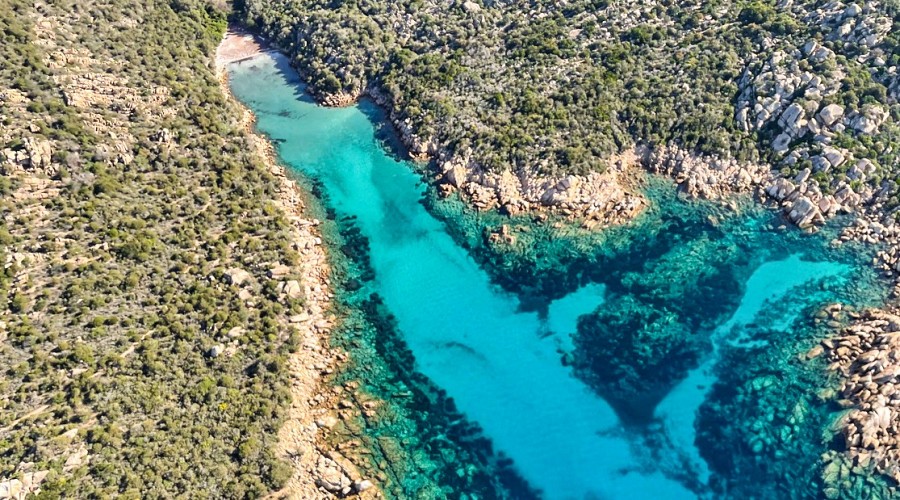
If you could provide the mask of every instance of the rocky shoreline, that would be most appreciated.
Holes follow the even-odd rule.
[[[636,217],[646,205],[646,199],[624,187],[629,173],[639,168],[671,178],[685,198],[727,201],[734,194],[750,194],[757,200],[781,211],[787,222],[809,231],[815,231],[828,220],[841,214],[851,214],[857,218],[831,243],[836,246],[850,241],[883,246],[873,264],[893,286],[892,303],[900,296],[900,230],[891,218],[886,218],[884,208],[885,194],[862,185],[860,192],[855,191],[845,180],[824,190],[811,176],[811,169],[805,168],[795,176],[787,177],[762,164],[693,154],[675,147],[652,148],[640,146],[612,160],[605,173],[552,179],[522,173],[487,173],[470,157],[437,152],[433,144],[415,137],[408,125],[391,120],[416,160],[434,159],[440,172],[435,178],[442,196],[459,192],[463,199],[479,210],[497,209],[510,215],[548,209],[558,214],[585,221],[584,226],[591,228],[623,223]],[[890,304],[883,309],[874,309],[840,318],[851,323],[821,344],[823,349],[812,354],[827,353],[831,369],[841,375],[842,404],[850,404],[854,408],[839,423],[846,441],[845,455],[853,467],[871,467],[900,483],[900,441],[893,437],[900,428],[900,394],[894,398],[894,385],[900,382],[900,311]],[[847,152],[829,149],[816,156],[799,154],[794,160],[821,160],[840,164],[848,161]],[[348,105],[364,95],[371,97],[380,105],[390,110],[389,103],[375,91],[365,91],[355,98],[321,99],[324,105]],[[859,180],[871,171],[871,162],[861,158],[851,169]],[[841,308],[837,304],[827,311],[830,315]],[[873,367],[877,367],[880,376],[872,378]]]
[[[855,212],[864,200],[869,200],[878,194],[869,189],[857,194],[846,181],[824,188],[810,178],[813,171],[807,168],[790,177],[777,173],[769,165],[709,155],[698,155],[671,145],[652,147],[640,143],[608,159],[603,168],[585,175],[548,176],[529,169],[505,170],[500,173],[486,170],[467,149],[451,153],[439,147],[436,139],[418,137],[409,122],[399,119],[389,100],[379,88],[373,86],[354,93],[322,94],[310,89],[322,105],[339,107],[353,104],[366,96],[388,111],[388,118],[414,161],[433,162],[434,181],[443,197],[457,192],[468,204],[481,211],[496,209],[508,215],[545,211],[583,222],[585,228],[601,228],[624,223],[638,216],[648,204],[635,181],[635,172],[647,171],[672,179],[680,193],[689,199],[725,200],[735,194],[752,194],[762,202],[778,206],[789,222],[803,229],[812,228],[839,214]],[[828,147],[817,155],[807,151],[794,151],[781,163],[794,164],[808,161],[815,165],[821,163],[840,165],[850,160],[849,152]],[[872,162],[862,159],[853,167],[857,180],[872,172]]]
[[[582,221],[586,228],[599,228],[626,222],[637,216],[648,205],[629,174],[641,170],[663,175],[674,181],[680,193],[690,199],[711,199],[726,202],[733,194],[751,194],[760,202],[778,208],[789,223],[810,231],[837,215],[851,214],[857,217],[832,244],[837,245],[852,241],[884,246],[873,263],[893,284],[892,302],[900,296],[900,229],[885,211],[886,191],[874,189],[863,183],[857,188],[842,180],[833,185],[821,186],[812,173],[854,162],[847,176],[862,181],[874,170],[867,159],[854,160],[849,152],[828,146],[817,150],[795,150],[786,155],[779,165],[811,164],[794,175],[784,174],[765,164],[692,154],[674,146],[652,148],[640,145],[610,160],[603,172],[557,178],[523,170],[498,173],[487,171],[466,151],[451,153],[441,150],[435,140],[418,136],[409,123],[398,119],[385,95],[376,86],[333,95],[313,94],[325,106],[347,106],[366,96],[388,111],[388,117],[413,160],[433,162],[435,182],[441,195],[448,196],[456,193],[471,206],[479,210],[497,210],[510,215],[545,211]],[[861,331],[871,332],[893,323],[880,321],[876,326],[871,320],[890,313],[891,305],[882,310],[874,310],[849,317],[851,326],[839,330],[834,339],[823,342],[823,349],[832,361],[831,369],[838,371],[843,379],[843,395],[858,407],[860,418],[877,414],[880,424],[900,426],[900,411],[866,410],[872,395],[891,391],[897,377],[870,379],[863,367],[872,365],[864,351],[846,349],[846,344],[858,345]],[[892,440],[869,440],[863,447],[879,470],[900,481],[900,453],[889,452],[900,445]],[[847,457],[860,462],[856,436],[863,427],[851,418],[843,422],[847,443]],[[823,109],[803,126],[832,122],[837,109]],[[883,409],[900,403],[899,399],[883,399]],[[900,366],[900,354],[886,356],[896,363],[890,366]],[[796,126],[783,119],[786,130]]]
[[[279,162],[271,142],[254,132],[252,113],[232,97],[228,86],[225,66],[229,63],[254,57],[267,51],[252,36],[242,32],[229,30],[217,51],[216,63],[223,93],[243,110],[242,122],[251,138],[256,155],[264,160],[271,173],[280,182],[279,195],[274,201],[287,217],[293,229],[292,247],[301,256],[298,269],[270,269],[270,277],[292,274],[299,275],[301,279],[291,284],[297,295],[305,298],[306,312],[290,317],[288,328],[295,328],[301,335],[298,348],[288,361],[291,384],[292,403],[278,437],[277,454],[291,463],[294,472],[284,489],[272,494],[272,498],[324,499],[358,494],[360,498],[379,498],[383,496],[373,482],[363,477],[356,465],[336,450],[330,450],[326,444],[326,433],[338,420],[332,415],[347,404],[341,399],[342,387],[334,388],[327,384],[327,377],[348,361],[348,354],[329,347],[330,336],[338,321],[332,310],[331,266],[321,238],[320,221],[309,216],[304,200],[308,197]],[[355,408],[355,413],[361,413],[363,408]]]
[[[861,313],[847,312],[852,324],[841,330],[837,337],[823,341],[822,345],[813,349],[807,356],[816,356],[825,353],[830,364],[829,368],[839,373],[842,378],[841,392],[844,404],[851,408],[842,418],[840,425],[845,442],[847,457],[852,467],[873,468],[900,483],[900,443],[897,438],[900,427],[900,395],[896,388],[900,371],[900,316],[896,306],[883,310],[868,310]],[[841,306],[837,303],[826,310],[832,321],[842,320]]]
[[[829,369],[839,374],[841,381],[840,391],[843,403],[850,408],[839,423],[845,442],[845,457],[852,471],[873,469],[893,479],[895,484],[900,484],[900,440],[897,433],[900,428],[900,393],[895,392],[900,382],[900,310],[897,303],[900,298],[900,230],[889,214],[885,214],[879,197],[876,192],[856,214],[858,218],[832,243],[837,245],[847,241],[856,241],[881,247],[873,260],[873,265],[890,282],[891,292],[888,304],[881,308],[874,308],[859,312],[850,311],[842,314],[840,304],[826,310],[833,321],[834,335],[814,350],[818,353],[824,352],[829,362]],[[824,480],[829,483],[828,468]]]

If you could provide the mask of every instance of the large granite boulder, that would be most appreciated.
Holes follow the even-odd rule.
[[[829,104],[820,111],[818,115],[818,120],[823,126],[829,127],[842,118],[844,114],[844,108],[837,104]]]

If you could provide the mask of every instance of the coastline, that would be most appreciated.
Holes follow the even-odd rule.
[[[339,321],[331,311],[333,296],[331,278],[332,268],[321,237],[320,221],[309,216],[306,201],[309,195],[293,180],[279,160],[271,142],[254,131],[255,118],[251,111],[233,97],[228,86],[227,64],[250,59],[270,51],[257,42],[255,38],[241,31],[229,29],[218,48],[216,55],[216,70],[223,94],[242,111],[241,122],[252,142],[256,155],[263,160],[270,172],[280,184],[277,198],[272,200],[287,217],[293,229],[292,247],[300,256],[300,263],[291,273],[298,275],[307,311],[289,318],[287,327],[295,327],[301,336],[298,348],[288,361],[292,402],[279,433],[275,454],[291,463],[292,476],[282,490],[270,494],[268,498],[322,499],[358,494],[360,498],[383,498],[380,492],[371,481],[363,478],[355,465],[337,452],[328,449],[322,429],[328,430],[336,422],[333,413],[338,406],[334,392],[325,379],[349,359],[347,354],[329,346],[329,338]]]
[[[900,228],[890,216],[883,195],[864,184],[856,191],[843,181],[829,194],[811,181],[809,168],[790,178],[775,171],[774,166],[694,154],[672,146],[653,148],[640,145],[611,159],[604,173],[551,179],[524,172],[487,173],[468,153],[452,154],[439,150],[436,141],[417,137],[409,123],[399,122],[389,101],[377,88],[365,88],[356,95],[320,96],[323,106],[347,106],[367,95],[383,108],[415,161],[434,160],[437,172],[431,172],[439,193],[445,197],[459,191],[462,201],[480,211],[498,209],[501,214],[540,213],[545,210],[583,222],[584,229],[600,229],[634,220],[647,206],[647,199],[634,193],[635,183],[628,183],[628,172],[638,170],[659,174],[672,180],[677,191],[688,199],[707,199],[729,204],[734,195],[749,194],[759,203],[778,211],[787,223],[807,232],[816,232],[825,223],[843,213],[855,218],[831,243],[836,246],[851,242],[881,246],[871,264],[892,289],[886,304],[857,313],[841,315],[839,310],[826,310],[832,331],[811,356],[825,353],[829,362],[827,372],[840,375],[841,405],[852,409],[837,422],[846,442],[840,461],[831,456],[824,460],[823,480],[829,490],[840,490],[837,483],[870,467],[900,484],[900,438],[893,437],[900,433],[900,394],[895,395],[895,384],[900,385],[900,293]]]
[[[584,219],[588,229],[605,227],[630,221],[646,207],[646,200],[629,192],[634,186],[623,187],[629,169],[638,168],[668,177],[687,198],[713,199],[728,203],[730,195],[738,193],[752,194],[759,203],[778,209],[787,221],[810,232],[839,213],[850,213],[857,219],[833,241],[834,246],[852,241],[886,246],[886,251],[879,252],[872,266],[892,281],[893,297],[884,307],[857,314],[839,315],[831,311],[832,321],[849,322],[849,326],[831,325],[835,336],[822,342],[822,351],[810,352],[810,358],[825,353],[831,363],[829,370],[841,374],[843,396],[855,405],[849,417],[840,422],[848,444],[843,455],[855,465],[873,465],[881,471],[900,480],[900,475],[891,474],[900,460],[899,444],[887,439],[863,439],[875,429],[900,429],[900,411],[884,411],[888,398],[877,398],[886,391],[892,394],[893,378],[866,376],[877,356],[882,373],[900,367],[900,349],[892,348],[895,328],[890,321],[871,321],[892,310],[900,291],[900,231],[890,222],[886,223],[875,192],[857,193],[839,190],[835,195],[821,193],[816,187],[807,185],[808,171],[789,180],[766,166],[692,155],[676,148],[640,148],[612,160],[606,173],[552,179],[522,172],[498,174],[484,171],[469,156],[441,153],[432,141],[424,141],[413,133],[408,124],[398,123],[386,98],[375,89],[363,89],[357,95],[317,96],[321,104],[328,106],[352,105],[362,96],[369,96],[386,111],[390,121],[415,160],[434,160],[436,167],[430,174],[440,193],[447,196],[459,192],[465,203],[479,210],[498,209],[501,213],[514,214],[548,211],[575,219]],[[862,348],[859,338],[863,331],[874,338]]]

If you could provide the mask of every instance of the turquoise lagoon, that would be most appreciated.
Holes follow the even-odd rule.
[[[729,246],[727,251],[690,246],[702,239],[674,225],[665,230],[666,210],[630,229],[630,242],[602,263],[583,258],[580,282],[545,299],[544,307],[524,307],[518,296],[496,285],[497,268],[485,269],[422,203],[425,187],[413,168],[387,153],[377,138],[378,112],[370,102],[339,109],[319,108],[306,96],[296,74],[279,55],[264,55],[229,67],[232,93],[258,116],[257,128],[274,140],[283,163],[320,186],[330,207],[339,217],[350,219],[367,242],[373,277],[362,285],[361,297],[376,293],[395,320],[397,332],[415,359],[412,368],[449,396],[465,418],[479,426],[495,453],[507,458],[530,490],[498,492],[467,492],[485,497],[538,495],[545,498],[699,498],[736,491],[740,478],[758,450],[743,445],[746,435],[720,432],[721,419],[739,399],[711,403],[713,389],[726,369],[733,378],[755,371],[740,364],[772,348],[772,361],[796,358],[797,350],[812,345],[799,334],[818,305],[841,298],[848,285],[861,279],[852,259],[826,259],[805,250],[816,247],[815,238],[793,234],[794,244],[771,230],[764,239],[745,238]],[[650,351],[619,322],[622,305],[652,308],[654,321],[663,318],[691,338],[679,357],[662,342],[660,352],[681,368],[670,372],[664,359],[633,369],[626,366]],[[741,270],[685,279],[684,283],[701,283],[708,296],[678,299],[678,262],[725,267],[742,251],[754,257],[738,259]],[[797,459],[796,454],[775,452],[768,460],[800,460],[794,468],[810,469],[828,441],[786,442],[783,447],[809,446],[812,450]],[[721,440],[734,439],[736,458],[721,459],[721,453],[706,452],[697,435],[710,429]],[[641,377],[653,370],[670,373],[659,383],[621,391],[614,378]],[[757,215],[747,221],[734,223],[736,234],[758,234],[774,215]],[[820,436],[832,410],[825,403],[805,425],[818,426],[806,434]],[[641,405],[642,419],[632,419],[629,406]],[[576,371],[565,359],[584,360]],[[813,471],[802,480],[815,484]],[[790,307],[776,307],[790,297]],[[781,339],[794,339],[787,349]]]

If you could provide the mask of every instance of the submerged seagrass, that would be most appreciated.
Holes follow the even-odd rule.
[[[810,319],[821,305],[837,300],[857,304],[878,300],[878,289],[849,253],[829,250],[826,237],[772,229],[773,215],[759,209],[724,210],[710,205],[682,203],[652,180],[648,188],[655,206],[632,224],[592,236],[520,218],[473,217],[457,204],[430,200],[425,210],[421,179],[405,164],[389,157],[375,137],[380,113],[369,103],[339,110],[315,107],[282,57],[266,55],[231,66],[233,93],[258,115],[258,128],[276,141],[282,161],[320,184],[337,216],[353,221],[348,234],[367,264],[346,298],[373,315],[390,313],[390,328],[413,356],[384,360],[396,370],[415,370],[447,394],[442,406],[422,407],[423,427],[456,409],[479,426],[496,454],[509,458],[516,473],[546,498],[619,497],[637,494],[645,497],[692,498],[711,494],[745,496],[755,491],[767,496],[815,496],[821,489],[819,456],[833,444],[824,431],[836,414],[820,364],[797,358],[816,342],[817,324]],[[510,223],[506,247],[483,235],[499,223]],[[412,474],[391,490],[399,496],[414,494],[421,483]],[[487,495],[526,495],[524,484],[506,479],[504,491],[481,491]],[[489,482],[466,483],[468,488],[497,488]],[[466,446],[451,434],[447,448]],[[777,395],[790,394],[790,408]],[[415,448],[415,435],[402,442]],[[773,402],[761,409],[756,401]]]

